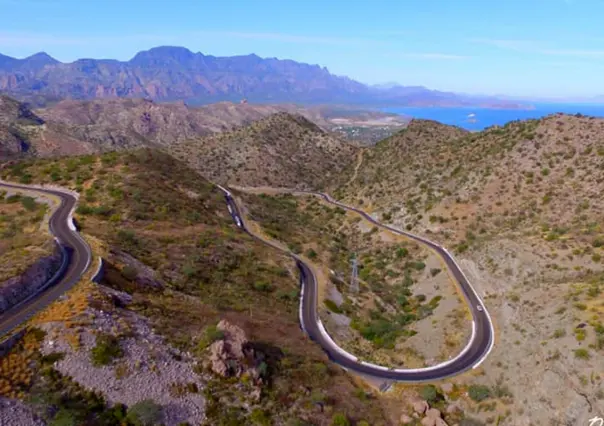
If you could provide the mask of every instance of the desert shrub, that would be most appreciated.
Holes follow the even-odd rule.
[[[424,269],[426,265],[424,264],[426,263],[419,261],[415,261],[417,262],[412,262],[410,265],[412,268],[419,271]]]
[[[422,387],[420,391],[420,396],[425,400],[431,404],[432,404],[440,399],[440,395],[437,389],[434,385],[427,385]]]
[[[396,255],[398,258],[402,258],[407,256],[409,252],[407,248],[403,247],[399,247],[396,251]]]
[[[265,292],[271,292],[274,288],[271,284],[265,281],[256,281],[253,286],[255,290]]]
[[[206,348],[214,342],[220,340],[224,338],[224,333],[222,330],[218,329],[216,325],[210,325],[205,328],[204,333],[200,340],[198,344],[198,350],[202,350]]]
[[[335,413],[332,418],[331,426],[350,426],[350,423],[348,419],[345,414],[339,413]]]
[[[313,249],[311,248],[306,251],[306,256],[310,258],[311,259],[315,259],[317,256],[317,252]]]
[[[252,411],[250,415],[250,419],[253,425],[266,426],[271,424],[270,416],[269,415],[266,411],[259,408],[257,408]]]
[[[335,313],[342,313],[341,309],[340,308],[335,302],[330,299],[326,299],[324,302],[325,306],[331,311]]]
[[[33,197],[30,197],[26,196],[21,198],[21,203],[24,208],[29,211],[34,211],[37,209],[37,205]]]
[[[432,268],[430,271],[431,276],[433,277],[437,275],[441,272],[441,269],[437,268]]]
[[[121,271],[123,276],[127,279],[131,281],[135,280],[138,274],[137,269],[130,265],[126,265]]]
[[[583,348],[579,348],[579,349],[574,350],[574,354],[576,358],[581,359],[589,359],[590,357],[589,351],[587,349]]]
[[[99,334],[96,339],[96,344],[91,351],[91,357],[93,365],[97,366],[110,365],[114,359],[123,356],[123,350],[121,349],[119,339],[113,335],[105,334]]]
[[[151,426],[159,424],[162,419],[162,407],[151,399],[147,399],[139,402],[131,406],[126,417],[129,422],[136,426]]]
[[[565,336],[566,334],[565,330],[563,329],[558,329],[556,330],[555,330],[552,337],[555,338],[560,338]]]
[[[83,215],[89,215],[94,213],[94,208],[88,205],[84,204],[80,204],[77,208],[76,211],[76,213]]]
[[[471,385],[469,388],[468,393],[471,399],[477,402],[483,401],[491,396],[491,392],[488,386],[482,385]]]

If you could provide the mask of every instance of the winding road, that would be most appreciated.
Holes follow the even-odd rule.
[[[90,265],[92,256],[90,248],[86,242],[80,237],[73,224],[72,216],[77,200],[76,196],[68,192],[59,190],[0,182],[0,189],[35,192],[56,197],[62,201],[49,219],[49,227],[50,231],[56,239],[66,257],[63,266],[46,284],[42,289],[17,305],[0,315],[0,338],[26,321],[36,313],[44,308],[57,299],[79,281]]]
[[[465,348],[456,357],[434,366],[416,369],[392,369],[362,361],[340,348],[331,338],[325,329],[318,314],[318,288],[316,276],[313,271],[302,259],[291,252],[287,252],[296,262],[300,270],[301,294],[299,317],[301,327],[311,339],[318,343],[332,360],[344,368],[373,378],[405,382],[416,382],[433,381],[455,375],[478,366],[488,355],[494,344],[494,331],[491,319],[483,303],[450,253],[443,247],[422,237],[382,224],[363,211],[336,201],[326,194],[306,191],[289,191],[293,193],[320,196],[327,202],[358,214],[377,226],[415,240],[429,247],[442,257],[450,271],[462,290],[473,316],[471,337]],[[0,182],[0,188],[15,190],[33,191],[59,198],[62,202],[49,219],[50,232],[54,235],[64,254],[64,264],[51,280],[38,292],[0,316],[0,337],[19,326],[75,285],[88,268],[91,262],[92,254],[89,246],[79,235],[74,225],[72,216],[77,200],[76,195],[62,190]],[[236,225],[243,231],[273,248],[284,251],[278,244],[255,235],[246,228],[238,206],[229,190],[217,184],[224,194],[228,209]]]
[[[299,191],[291,190],[295,194],[304,194],[322,197],[328,203],[356,213],[375,225],[419,242],[431,248],[443,259],[462,291],[472,313],[472,334],[468,343],[458,355],[447,361],[433,366],[415,369],[392,369],[363,361],[339,348],[326,331],[318,314],[318,289],[317,280],[312,270],[301,258],[290,252],[287,253],[294,258],[300,270],[301,283],[300,322],[302,328],[310,338],[319,344],[333,361],[346,369],[372,377],[402,382],[418,382],[433,381],[456,375],[480,365],[489,354],[494,344],[494,328],[490,317],[482,301],[453,257],[444,247],[422,237],[382,224],[360,209],[336,201],[327,194],[307,191]],[[279,246],[252,233],[246,228],[238,206],[229,190],[223,187],[217,186],[224,192],[229,211],[238,227],[269,246],[282,250]]]

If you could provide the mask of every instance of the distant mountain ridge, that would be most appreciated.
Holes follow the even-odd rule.
[[[432,91],[423,87],[406,87],[402,86],[382,87],[369,86],[345,77],[333,75],[324,67],[273,58],[262,58],[254,54],[242,56],[222,57],[194,53],[183,47],[161,46],[137,53],[130,61],[82,59],[69,63],[62,63],[42,52],[23,59],[18,59],[0,54],[0,91],[35,105],[40,105],[62,99],[88,99],[119,97],[130,98],[146,98],[159,101],[185,100],[190,103],[202,104],[223,101],[238,101],[244,98],[254,102],[335,103],[389,106],[472,106],[508,108],[524,108],[520,103],[492,98],[475,98],[447,92]]]

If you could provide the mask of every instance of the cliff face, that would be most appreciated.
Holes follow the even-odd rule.
[[[45,285],[48,281],[61,266],[62,262],[62,254],[61,249],[57,246],[52,255],[42,258],[32,265],[22,274],[0,283],[0,315],[9,309],[37,292],[41,287]]]

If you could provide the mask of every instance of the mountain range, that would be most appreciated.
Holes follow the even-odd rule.
[[[384,106],[468,106],[502,108],[527,108],[524,104],[495,98],[470,96],[430,90],[423,87],[409,87],[397,85],[369,86],[346,77],[333,75],[324,67],[273,58],[262,58],[254,54],[228,57],[219,57],[192,52],[184,47],[162,46],[139,52],[129,61],[105,59],[80,59],[70,63],[63,63],[42,52],[23,59],[18,59],[0,54],[0,91],[38,106],[64,99],[77,99],[82,100],[113,97],[144,98],[160,101],[183,100],[192,104],[203,104],[221,101],[238,101],[245,99],[254,102],[293,102],[309,104],[332,103]]]

